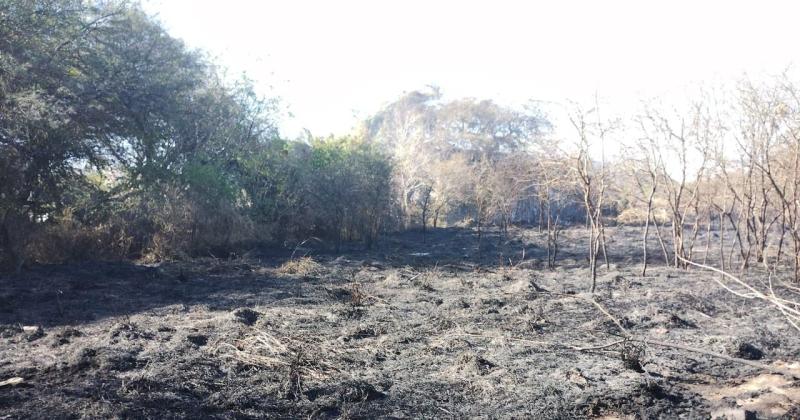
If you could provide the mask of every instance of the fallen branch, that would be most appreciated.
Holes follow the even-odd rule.
[[[590,351],[601,350],[621,344],[627,341],[627,339],[622,339],[624,340],[618,340],[607,344],[590,347],[585,347],[577,348],[574,350],[581,351]]]
[[[749,293],[744,293],[738,292],[730,288],[719,279],[712,277],[712,279],[729,292],[745,299],[760,299],[772,304],[781,312],[793,328],[800,332],[800,310],[797,310],[798,302],[790,301],[779,297],[775,295],[774,291],[770,290],[770,295],[765,294],[738,278],[724,271],[711,266],[697,263],[679,256],[680,260],[688,264],[715,272],[731,280],[735,283],[749,291]]]
[[[9,387],[13,387],[24,383],[25,382],[23,378],[19,377],[13,377],[11,378],[6,380],[0,381],[0,388]]]
[[[574,295],[568,295],[558,294],[564,296],[573,297],[590,302],[615,324],[621,332],[623,336],[632,341],[636,341],[647,344],[657,346],[683,350],[725,360],[732,362],[749,366],[787,376],[794,379],[800,379],[800,372],[794,372],[790,370],[767,365],[749,360],[733,357],[710,351],[678,343],[669,343],[653,339],[636,337],[629,333],[613,315],[599,303],[592,299]]]
[[[601,350],[621,344],[629,340],[627,339],[617,340],[610,343],[586,347],[569,344],[558,343],[547,341],[533,340],[510,336],[490,335],[466,332],[459,332],[454,335],[486,339],[513,341],[525,345],[541,347],[540,346],[554,347],[564,350],[568,350],[584,352]]]

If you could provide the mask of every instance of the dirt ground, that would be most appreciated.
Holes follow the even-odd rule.
[[[206,258],[151,267],[124,263],[87,263],[34,267],[21,275],[0,277],[0,419],[21,418],[544,418],[726,418],[731,419],[800,418],[800,384],[788,377],[706,355],[622,340],[618,327],[590,302],[583,229],[565,230],[558,268],[547,270],[543,234],[531,229],[514,229],[507,240],[494,231],[484,236],[480,252],[474,231],[442,228],[424,236],[418,232],[386,237],[373,252],[353,249],[337,254],[301,249],[291,259],[289,251],[256,250],[233,259]],[[654,260],[647,277],[639,277],[639,229],[609,229],[610,268],[601,267],[596,299],[635,336],[691,346],[800,373],[800,336],[768,305],[737,298],[719,287],[707,271],[666,269],[655,242],[650,250]]]

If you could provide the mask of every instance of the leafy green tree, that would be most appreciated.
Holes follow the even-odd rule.
[[[23,258],[24,239],[33,223],[46,219],[49,214],[61,207],[61,194],[65,183],[76,175],[84,165],[102,163],[102,137],[112,135],[114,119],[103,107],[94,86],[84,77],[93,60],[90,38],[118,14],[117,5],[93,6],[81,1],[0,1],[0,180],[0,244],[7,262],[19,268]]]
[[[45,0],[17,1],[0,0],[0,179],[0,245],[5,261],[19,268],[30,232],[59,220],[59,215],[74,206],[66,193],[75,183],[91,188],[83,179],[91,172],[110,172],[115,180],[113,187],[88,194],[97,199],[90,205],[93,215],[121,215],[126,223],[143,227],[137,245],[145,248],[157,232],[166,229],[165,224],[144,220],[153,215],[155,201],[170,198],[199,211],[188,212],[191,227],[223,207],[235,212],[241,161],[278,135],[270,117],[276,103],[257,98],[249,81],[227,84],[216,69],[200,53],[187,49],[182,42],[169,36],[162,27],[133,4],[122,1]]]
[[[317,139],[313,142],[307,177],[306,188],[316,207],[313,211],[316,229],[328,237],[335,238],[337,249],[344,240],[363,240],[367,246],[371,246],[377,238],[391,203],[391,166],[387,157],[381,153],[374,143],[369,142],[360,137],[344,137],[340,138]]]

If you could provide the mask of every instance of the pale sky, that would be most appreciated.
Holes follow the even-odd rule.
[[[404,92],[438,84],[448,98],[470,97],[493,99],[502,104],[519,105],[531,99],[561,103],[567,100],[585,100],[597,94],[613,109],[625,110],[642,98],[675,93],[694,83],[715,83],[743,77],[778,73],[800,62],[799,6],[790,1],[546,1],[448,1],[262,0],[143,0],[145,9],[156,15],[173,36],[184,39],[190,47],[206,50],[235,75],[245,71],[264,95],[279,96],[292,117],[285,117],[280,125],[284,136],[294,137],[305,127],[316,135],[341,134]]]

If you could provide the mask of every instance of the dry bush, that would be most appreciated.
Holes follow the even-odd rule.
[[[87,226],[75,220],[71,211],[67,211],[53,222],[34,229],[28,238],[24,252],[25,258],[31,262],[46,263],[58,263],[91,259],[110,260],[122,259],[128,256],[132,242],[131,238],[127,235],[123,227],[115,223],[104,223],[93,226]]]
[[[477,224],[476,220],[470,216],[467,216],[462,219],[452,224],[453,227],[462,228],[472,228],[478,225]]]
[[[322,265],[313,260],[313,258],[305,256],[300,258],[290,259],[277,268],[277,273],[283,274],[305,276],[311,276],[316,275],[322,272]]]
[[[92,228],[82,228],[74,229],[69,226],[57,225],[39,231],[32,236],[26,248],[27,259],[33,262],[44,263],[59,263],[95,259],[103,260],[125,258],[129,239],[124,237],[115,237],[114,232],[107,230],[104,226]]]
[[[44,223],[13,223],[14,252],[27,262],[52,263],[96,259],[102,260],[132,258],[150,262],[209,255],[224,257],[252,242],[256,236],[264,233],[256,229],[251,220],[233,205],[225,204],[205,206],[192,201],[177,187],[164,187],[155,192],[132,196],[121,202],[105,205],[98,205],[99,210],[92,208],[91,202],[80,209],[65,208]],[[84,218],[74,216],[80,212]]]
[[[360,283],[353,281],[350,287],[350,304],[354,307],[360,307],[366,305],[367,301],[371,296],[364,292],[362,288]]]
[[[189,252],[193,255],[204,255],[211,253],[217,256],[227,256],[232,252],[238,250],[252,242],[256,239],[255,232],[263,235],[258,238],[263,240],[267,238],[263,229],[257,231],[255,224],[247,215],[241,213],[238,209],[231,205],[225,205],[215,209],[194,209],[193,214],[193,219],[190,239]]]
[[[645,208],[633,207],[625,209],[618,214],[615,219],[616,223],[620,225],[637,226],[642,226],[645,224],[647,217],[647,212]],[[663,226],[669,223],[670,217],[666,208],[654,208],[652,210],[652,215],[659,225]]]
[[[193,256],[205,256],[226,257],[236,250],[253,241],[255,229],[252,220],[233,205],[228,203],[205,204],[192,200],[177,187],[164,187],[151,199],[142,196],[139,203],[133,203],[127,214],[127,230],[139,250],[140,258],[145,261],[159,261],[173,259],[183,259]]]

